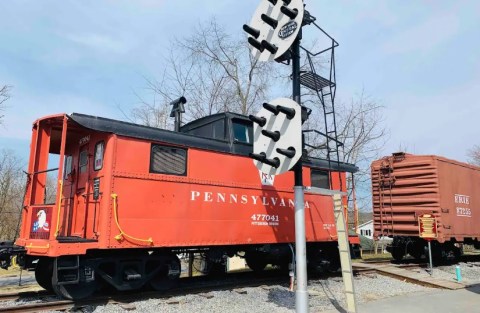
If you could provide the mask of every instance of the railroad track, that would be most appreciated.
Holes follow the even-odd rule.
[[[126,304],[134,301],[138,301],[155,298],[158,299],[167,299],[171,297],[188,294],[206,294],[213,291],[220,290],[228,290],[249,287],[257,287],[270,284],[279,283],[288,284],[288,277],[284,274],[280,276],[279,273],[268,273],[260,275],[256,275],[251,271],[246,273],[241,273],[229,274],[220,278],[214,279],[210,277],[200,277],[184,278],[180,280],[179,286],[167,292],[148,291],[138,292],[129,292],[117,293],[90,298],[84,301],[77,301],[54,299],[49,298],[55,296],[45,291],[37,293],[25,293],[9,294],[0,296],[0,312],[20,312],[24,313],[31,312],[54,311],[56,310],[61,311],[72,309],[79,309],[93,306],[111,304]],[[30,299],[41,302],[18,304],[6,307],[2,306],[1,302],[22,299]]]
[[[396,261],[392,259],[380,259],[362,260],[361,263],[371,265],[389,264],[394,265],[403,265],[407,266],[410,265],[414,266],[416,264],[426,264],[429,260],[425,258],[418,260],[412,258],[408,258],[400,261]],[[455,264],[457,262],[463,262],[467,263],[480,262],[480,254],[465,254],[461,256],[457,261],[447,262],[445,264],[441,263],[437,264],[434,264],[434,266],[438,266]]]
[[[429,265],[427,263],[411,264],[397,264],[386,262],[370,262],[366,264],[373,266],[377,265],[380,266],[391,265],[399,268],[408,269],[416,269],[425,268]],[[378,271],[374,268],[367,268],[356,266],[353,263],[352,268],[353,272],[357,274],[368,274],[375,273]]]

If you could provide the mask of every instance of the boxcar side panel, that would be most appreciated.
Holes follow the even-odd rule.
[[[480,237],[480,169],[469,165],[443,158],[438,158],[438,163],[441,205],[445,231],[445,237],[454,238],[459,241],[463,241],[465,237]]]

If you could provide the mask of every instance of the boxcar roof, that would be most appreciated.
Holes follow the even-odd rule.
[[[247,145],[243,144],[244,149],[234,149],[234,143],[224,140],[219,140],[195,136],[183,133],[166,130],[158,128],[145,126],[127,122],[77,113],[69,114],[69,118],[83,127],[97,131],[115,134],[122,136],[148,140],[159,142],[164,142],[187,147],[192,147],[221,152],[248,156],[253,150],[252,145]],[[354,173],[358,171],[358,167],[352,164],[340,162],[330,162],[330,166],[327,160],[318,158],[308,157],[303,159],[306,166],[337,171],[342,171]],[[222,116],[229,118],[235,117],[246,119],[243,115],[228,112],[224,113],[215,114],[215,118]]]

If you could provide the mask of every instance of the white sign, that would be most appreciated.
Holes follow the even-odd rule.
[[[251,52],[254,57],[260,61],[271,61],[281,56],[290,48],[297,36],[302,24],[304,13],[304,5],[302,0],[291,0],[287,6],[284,1],[279,1],[274,5],[270,2],[266,0],[262,0],[251,20],[250,26],[259,31],[259,36],[255,39],[260,43],[265,41],[275,46],[277,50],[274,54],[266,49],[262,51],[258,50],[257,48],[251,47]],[[280,11],[282,6],[286,6],[289,10],[296,10],[297,13],[294,19],[292,19]],[[262,20],[262,15],[266,15],[271,18],[277,21],[277,27],[273,28]]]
[[[258,160],[253,160],[254,164],[261,172],[272,175],[277,175],[289,171],[298,161],[302,154],[302,136],[301,113],[301,106],[293,100],[288,98],[279,98],[269,102],[273,107],[280,106],[295,110],[295,115],[292,119],[287,118],[286,114],[280,113],[276,115],[263,107],[255,116],[266,119],[266,123],[263,127],[253,122],[254,139],[253,154],[259,154],[264,153],[268,159],[278,159],[279,163],[279,167],[274,167]],[[276,142],[262,133],[262,130],[268,130],[274,132],[278,132],[280,136],[279,140]],[[293,148],[295,152],[294,157],[288,157],[278,152],[276,148],[284,149]]]
[[[468,207],[470,203],[470,196],[466,195],[456,194],[454,195],[454,199],[456,206],[456,215],[460,217],[472,217],[472,213],[471,208]]]

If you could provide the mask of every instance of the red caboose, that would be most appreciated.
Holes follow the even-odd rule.
[[[33,126],[27,186],[20,233],[15,245],[24,247],[23,266],[29,268],[37,260],[35,274],[40,285],[66,298],[80,298],[88,296],[94,292],[100,279],[120,290],[137,289],[148,283],[157,290],[168,288],[177,281],[180,273],[180,263],[176,254],[183,252],[203,252],[210,265],[222,264],[227,256],[242,255],[253,270],[261,270],[268,264],[287,266],[292,257],[290,246],[295,240],[294,228],[293,173],[276,176],[265,175],[258,171],[248,156],[252,149],[252,125],[246,116],[230,113],[222,113],[200,119],[183,126],[180,133],[97,117],[79,114],[49,116],[36,121]],[[329,266],[339,266],[332,198],[306,192],[305,196],[308,266],[313,269]],[[304,185],[345,190],[345,173],[358,170],[354,165],[331,163],[320,159],[304,157]],[[46,203],[47,175],[58,170],[56,200],[52,203]]]

